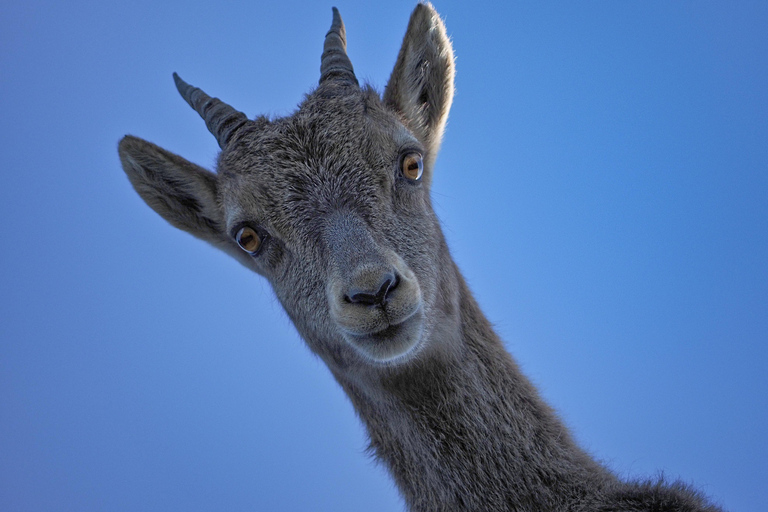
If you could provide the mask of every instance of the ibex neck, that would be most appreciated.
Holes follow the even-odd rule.
[[[460,295],[459,349],[441,357],[427,357],[406,369],[385,374],[373,385],[361,386],[339,379],[368,429],[373,452],[390,470],[411,510],[548,510],[561,508],[564,502],[612,480],[612,476],[580,450],[571,440],[569,433],[519,370],[491,328],[462,279],[458,276]]]

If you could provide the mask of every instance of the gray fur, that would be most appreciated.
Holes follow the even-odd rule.
[[[371,453],[388,468],[411,511],[499,510],[584,511],[718,511],[697,492],[680,483],[623,482],[579,448],[555,413],[546,405],[506,351],[476,303],[452,259],[431,204],[429,192],[434,163],[453,96],[454,56],[442,22],[430,4],[420,4],[414,10],[393,72],[382,98],[368,86],[360,87],[346,55],[345,32],[337,11],[325,45],[321,82],[292,115],[272,120],[261,118],[241,123],[236,110],[216,104],[240,123],[223,138],[217,124],[211,129],[223,145],[215,175],[144,140],[127,135],[118,145],[123,168],[140,196],[168,222],[218,247],[266,278],[310,349],[324,361],[350,399],[368,431]],[[257,256],[242,251],[233,236],[242,225],[253,226],[264,238]],[[398,170],[404,154],[415,151],[423,155],[424,173],[420,181],[407,180]]]

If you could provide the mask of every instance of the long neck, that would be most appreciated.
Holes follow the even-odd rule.
[[[374,382],[361,385],[337,376],[367,428],[373,452],[388,467],[411,510],[552,510],[562,508],[563,504],[609,484],[615,478],[577,447],[564,426],[521,373],[485,318],[457,270],[460,321],[456,322],[457,349],[437,357],[428,356],[403,369],[386,373]],[[448,341],[432,339],[429,343],[438,344]]]

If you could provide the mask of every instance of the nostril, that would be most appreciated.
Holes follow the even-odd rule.
[[[368,305],[375,305],[377,297],[375,294],[371,294],[363,292],[357,292],[349,295],[345,295],[345,300],[350,303]]]
[[[393,291],[397,288],[400,282],[400,278],[399,275],[395,274],[394,277],[394,282],[392,283],[387,291],[387,295],[388,294]]]
[[[394,274],[389,274],[385,280],[380,287],[379,291],[377,293],[377,298],[379,298],[379,302],[386,305],[387,298],[390,293],[398,286],[399,282],[399,277]]]
[[[370,306],[378,305],[385,306],[390,293],[399,285],[399,278],[394,272],[387,272],[382,276],[377,290],[373,293],[353,288],[350,293],[344,296],[344,300],[349,303],[360,304]]]

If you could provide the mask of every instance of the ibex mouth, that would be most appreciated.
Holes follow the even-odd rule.
[[[349,343],[359,350],[365,356],[374,361],[383,363],[395,361],[416,352],[422,341],[423,319],[422,307],[419,307],[413,314],[399,323],[387,327],[379,331],[363,335],[347,333],[345,337]]]

